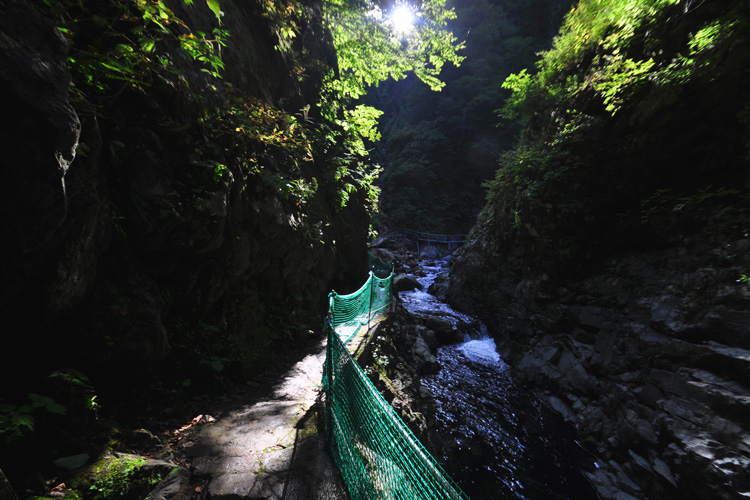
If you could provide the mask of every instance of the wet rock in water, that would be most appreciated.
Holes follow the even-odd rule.
[[[440,345],[437,339],[435,332],[423,325],[416,325],[415,328],[416,330],[424,340],[427,344],[433,353],[437,350]]]
[[[435,316],[430,316],[425,319],[425,326],[434,332],[438,342],[442,345],[446,345],[456,343],[462,341],[462,336],[450,320],[449,320]]]
[[[575,416],[573,410],[563,401],[559,398],[555,396],[548,397],[549,404],[551,405],[553,409],[562,415],[565,420],[569,422],[575,422]]]
[[[381,323],[382,335],[376,336],[358,358],[359,363],[366,368],[369,378],[387,402],[391,404],[417,438],[430,450],[434,450],[435,446],[428,423],[433,421],[435,402],[429,393],[424,391],[420,379],[421,373],[427,373],[439,366],[428,345],[419,333],[417,319],[400,307]]]
[[[429,417],[427,423],[429,428],[432,428],[434,421],[434,416],[437,410],[437,403],[435,399],[430,390],[426,387],[420,385],[418,393],[419,393],[419,399],[421,402],[420,407],[424,413]]]
[[[418,335],[414,337],[413,352],[414,359],[418,366],[418,372],[422,375],[435,373],[440,370],[440,366],[426,341],[420,336]]]
[[[449,283],[449,272],[442,272],[436,277],[434,282],[428,289],[429,293],[436,297],[436,299],[442,302],[447,302]]]
[[[416,289],[421,290],[423,287],[414,276],[404,274],[400,274],[395,276],[393,280],[393,285],[398,292],[405,291],[412,291]]]
[[[377,248],[370,246],[370,253],[377,257],[386,262],[393,263],[397,262],[397,258],[393,251],[383,248]]]

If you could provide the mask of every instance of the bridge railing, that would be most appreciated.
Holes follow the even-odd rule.
[[[415,242],[418,254],[426,253],[428,249],[432,249],[439,254],[448,254],[464,244],[466,240],[466,234],[443,234],[431,233],[408,230],[404,233]]]
[[[346,485],[352,500],[468,500],[468,498],[443,470],[434,458],[430,455],[379,392],[346,348],[346,343],[354,336],[347,325],[359,323],[360,327],[368,323],[377,311],[385,311],[391,303],[390,285],[393,275],[382,281],[371,273],[367,283],[355,293],[341,296],[333,292],[329,295],[329,306],[332,313],[326,323],[328,336],[327,353],[324,367],[323,384],[326,396],[326,436],[328,447]]]

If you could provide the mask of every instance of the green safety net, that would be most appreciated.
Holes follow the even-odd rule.
[[[339,295],[333,292],[329,295],[329,310],[333,313],[332,318],[333,327],[340,335],[345,344],[356,335],[361,327],[368,324],[373,317],[378,313],[386,310],[391,305],[391,292],[392,274],[384,279],[378,277],[371,271],[368,281],[356,292],[346,295]]]
[[[374,272],[375,275],[380,278],[387,279],[393,272],[394,268],[393,264],[381,259],[380,257],[376,256],[371,253],[368,253],[369,269]]]
[[[347,331],[340,333],[341,326],[349,324],[359,314],[359,325],[366,324],[376,309],[384,310],[390,303],[390,283],[392,276],[383,281],[371,274],[370,279],[358,292],[345,296],[330,294],[332,318],[327,324],[328,342],[322,383],[326,394],[326,436],[329,449],[346,485],[352,500],[375,500],[468,499],[415,437],[390,405],[384,399],[346,348],[346,342],[354,336]]]

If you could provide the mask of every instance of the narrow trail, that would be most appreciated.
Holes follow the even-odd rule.
[[[270,500],[335,499],[345,498],[344,488],[333,463],[325,450],[323,434],[318,432],[318,397],[325,354],[325,337],[302,354],[300,359],[266,386],[261,383],[252,384],[239,393],[218,403],[216,421],[199,426],[184,434],[176,444],[175,450],[190,463],[193,476],[202,479],[203,486],[198,487],[200,498],[223,499],[266,499]]]

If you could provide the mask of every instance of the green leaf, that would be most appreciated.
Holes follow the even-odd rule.
[[[98,408],[99,406],[97,402],[96,401],[97,397],[96,395],[92,395],[86,399],[85,404],[86,409],[90,410],[94,410]]]
[[[52,398],[33,393],[30,393],[29,396],[34,408],[44,407],[54,403],[54,401]]]
[[[141,48],[144,52],[149,53],[153,52],[155,48],[156,40],[154,39],[145,39],[141,44]]]
[[[90,379],[83,373],[74,369],[63,369],[65,370],[56,371],[50,374],[48,378],[55,379],[60,379],[68,383],[93,390]]]
[[[51,413],[58,415],[66,415],[67,413],[67,408],[62,405],[58,403],[51,403],[46,406],[45,409]]]
[[[34,426],[34,417],[29,414],[17,414],[12,416],[11,421],[14,426],[19,427],[25,427],[30,430],[33,430]]]
[[[123,55],[125,54],[129,54],[134,52],[134,50],[132,46],[124,44],[117,44],[115,47],[115,51],[119,54]]]
[[[219,0],[207,0],[207,4],[208,6],[212,11],[220,22],[221,22],[221,12],[219,2]]]
[[[198,324],[204,329],[210,332],[216,333],[220,333],[221,331],[219,328],[213,325],[207,324],[202,322]]]

